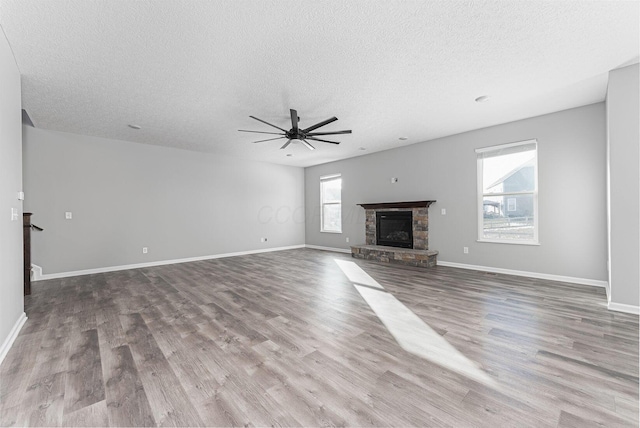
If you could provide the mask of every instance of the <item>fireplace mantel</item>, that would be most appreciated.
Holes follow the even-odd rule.
[[[378,209],[401,208],[420,208],[422,207],[427,208],[433,203],[437,201],[433,200],[428,200],[426,201],[415,201],[395,202],[373,203],[367,203],[357,204],[367,210],[370,209],[376,210]]]

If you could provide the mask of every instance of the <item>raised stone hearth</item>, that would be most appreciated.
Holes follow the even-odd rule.
[[[421,267],[432,267],[436,265],[437,251],[429,250],[428,228],[428,207],[436,201],[413,201],[409,202],[401,202],[358,204],[366,210],[366,220],[365,227],[366,241],[365,245],[351,246],[352,257],[356,258]],[[412,215],[412,233],[413,239],[412,248],[401,248],[393,246],[387,246],[377,245],[377,213],[391,211],[410,211]]]
[[[438,252],[431,250],[419,250],[393,247],[373,245],[363,245],[359,246],[351,246],[352,257],[362,259],[393,263],[419,267],[432,267],[436,266]]]

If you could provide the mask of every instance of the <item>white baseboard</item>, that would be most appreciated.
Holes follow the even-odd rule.
[[[638,315],[640,315],[640,307],[638,306],[631,305],[612,302],[609,302],[607,306],[609,310],[620,312],[628,313]]]
[[[41,280],[43,275],[42,271],[42,267],[38,266],[39,265],[32,264],[31,267],[32,267],[31,272],[31,279],[32,281],[36,281]]]
[[[190,262],[247,255],[254,254],[286,250],[304,248],[306,245],[292,245],[294,246],[277,247],[273,248],[221,254],[178,259],[167,260],[152,262],[108,267],[48,274],[42,274],[42,269],[38,267],[40,270],[39,279],[34,275],[33,281],[62,278],[101,273],[157,266]]]
[[[436,265],[467,269],[488,272],[519,276],[556,281],[572,283],[606,288],[609,282],[605,281],[557,275],[541,273],[498,268],[449,262],[438,260]]]
[[[337,252],[351,254],[351,250],[349,249],[345,249],[319,246],[307,244],[306,243],[305,248],[315,249],[319,250]]]
[[[17,337],[20,331],[24,324],[27,320],[26,314],[23,312],[19,317],[9,334],[2,344],[0,348],[0,364],[2,363],[7,354]]]

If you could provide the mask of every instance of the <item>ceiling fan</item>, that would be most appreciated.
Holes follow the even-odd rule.
[[[291,120],[292,128],[288,131],[280,127],[253,116],[249,117],[279,130],[283,132],[278,133],[274,132],[270,132],[246,130],[238,130],[242,132],[258,133],[267,134],[281,135],[283,136],[262,140],[252,142],[257,143],[285,138],[289,140],[280,149],[284,149],[293,142],[298,141],[311,150],[316,150],[307,140],[310,140],[334,144],[340,144],[340,142],[330,141],[318,138],[318,136],[345,134],[349,134],[353,131],[349,130],[326,132],[312,132],[321,127],[338,120],[335,116],[304,129],[299,128],[299,118],[296,110],[290,109]]]

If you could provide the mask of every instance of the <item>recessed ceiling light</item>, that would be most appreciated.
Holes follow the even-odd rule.
[[[363,151],[367,149],[364,147],[358,147],[360,148],[358,149]]]
[[[405,141],[403,140],[408,140],[408,137],[399,137],[399,140]]]
[[[491,99],[490,98],[488,95],[484,95],[476,98],[475,101],[480,103],[485,102]]]
[[[141,129],[141,126],[133,124],[128,124],[128,128],[129,127],[133,129],[137,130]]]

